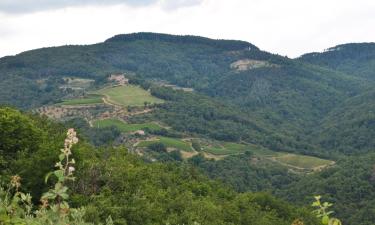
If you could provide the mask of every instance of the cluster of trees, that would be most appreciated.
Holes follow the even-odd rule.
[[[171,163],[145,163],[138,156],[127,153],[127,149],[119,148],[105,148],[97,149],[81,140],[71,150],[75,160],[74,173],[77,179],[73,182],[64,182],[71,198],[67,199],[65,194],[61,196],[73,207],[78,208],[85,205],[85,221],[95,223],[106,222],[110,214],[113,224],[234,224],[249,224],[270,225],[274,224],[287,225],[300,218],[306,224],[319,224],[315,217],[310,210],[292,206],[267,194],[261,194],[247,193],[239,194],[218,182],[211,181],[189,165],[179,165]],[[60,156],[66,133],[66,129],[60,125],[52,123],[46,119],[23,114],[16,110],[9,108],[0,108],[0,128],[2,132],[0,150],[2,154],[1,165],[1,181],[8,180],[11,175],[19,174],[22,179],[22,192],[31,192],[36,208],[43,193],[48,193],[48,187],[44,183],[44,177],[50,171],[54,171],[54,163]],[[56,171],[57,183],[62,182],[66,179]],[[61,193],[52,191],[50,196]]]
[[[260,161],[249,152],[241,155],[230,156],[218,161],[207,159],[200,155],[195,156],[189,159],[189,163],[200,169],[208,176],[213,179],[217,179],[232,186],[235,190],[240,192],[253,191],[267,191],[271,192],[282,189],[293,182],[299,180],[300,176],[289,172],[287,168],[271,162],[265,161]]]

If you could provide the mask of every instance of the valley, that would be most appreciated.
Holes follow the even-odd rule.
[[[229,186],[239,192],[267,192],[299,206],[310,205],[311,196],[323,194],[334,203],[334,210],[351,225],[357,225],[368,219],[361,219],[362,212],[373,209],[374,184],[373,159],[375,130],[374,121],[374,56],[373,44],[344,45],[323,53],[310,53],[294,59],[266,52],[247,42],[231,40],[215,40],[194,36],[182,36],[148,33],[118,35],[98,44],[79,46],[67,46],[39,49],[0,59],[0,103],[21,109],[37,118],[66,127],[74,127],[85,144],[79,148],[109,148],[110,155],[118,149],[127,157],[137,157],[148,165],[176,165],[180,168],[191,167],[208,177]],[[194,191],[203,195],[205,187],[201,187]]]

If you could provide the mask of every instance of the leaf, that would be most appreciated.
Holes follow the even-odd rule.
[[[329,217],[326,215],[322,217],[322,224],[327,225],[329,222]]]
[[[69,198],[69,195],[66,193],[61,193],[60,196],[65,200]]]
[[[329,225],[342,225],[341,221],[335,218],[331,218],[329,222]]]
[[[312,206],[314,206],[316,207],[320,205],[319,202],[314,202],[313,201]]]
[[[62,161],[65,157],[65,155],[63,153],[59,155],[59,160]]]
[[[46,175],[45,179],[45,183],[47,183],[49,178],[53,173],[54,172],[50,172]]]
[[[55,176],[58,178],[59,182],[63,182],[65,180],[64,171],[62,170],[57,170],[55,171],[54,172]]]

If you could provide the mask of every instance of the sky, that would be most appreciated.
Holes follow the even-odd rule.
[[[304,53],[320,51],[339,44],[358,42],[375,42],[375,0],[369,0],[0,0],[0,56],[13,55],[28,50],[45,47],[75,44],[91,44],[101,42],[117,34],[140,32],[153,32],[175,34],[186,34],[203,36],[216,39],[233,39],[247,41],[257,46],[263,50],[291,57],[296,57]]]

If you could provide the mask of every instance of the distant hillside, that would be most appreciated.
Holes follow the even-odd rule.
[[[374,150],[375,146],[375,89],[371,89],[363,94],[350,98],[341,105],[331,112],[329,114],[321,123],[321,129],[315,134],[318,138],[316,139],[323,148],[328,149],[335,149],[348,154],[354,154],[370,152]]]
[[[301,56],[299,59],[306,62],[319,65],[324,66],[347,73],[347,74],[375,81],[375,43],[354,43],[350,44],[346,44],[340,45],[330,48],[326,51],[321,53],[309,53]]]
[[[368,85],[359,78],[327,68],[305,63],[259,50],[256,46],[244,41],[216,40],[194,36],[183,36],[149,33],[136,33],[115,36],[102,43],[84,46],[65,46],[39,49],[0,59],[0,103],[14,105],[24,109],[28,109],[58,102],[63,98],[71,94],[69,90],[63,89],[65,77],[89,78],[95,80],[94,87],[103,84],[110,73],[121,72],[132,74],[139,79],[150,81],[163,81],[182,87],[193,88],[197,93],[215,98],[219,102],[231,109],[233,115],[237,114],[251,122],[247,126],[236,120],[235,116],[229,117],[231,125],[227,126],[228,116],[224,120],[219,117],[202,117],[209,121],[215,120],[215,127],[225,128],[224,134],[214,136],[225,138],[230,132],[233,140],[245,140],[255,143],[262,143],[271,149],[320,154],[325,154],[325,150],[310,140],[309,135],[319,127],[320,121],[333,110],[348,99],[361,93]],[[175,121],[167,120],[170,124],[187,124],[181,130],[202,133],[207,131],[207,127],[199,128],[199,122],[193,127],[184,120],[184,112],[174,107],[169,107],[168,115],[175,114]],[[201,120],[202,116],[196,113],[195,119]],[[213,107],[210,111],[220,111],[220,108]],[[254,129],[253,124],[257,124],[258,128]],[[193,97],[200,99],[199,95]]]

